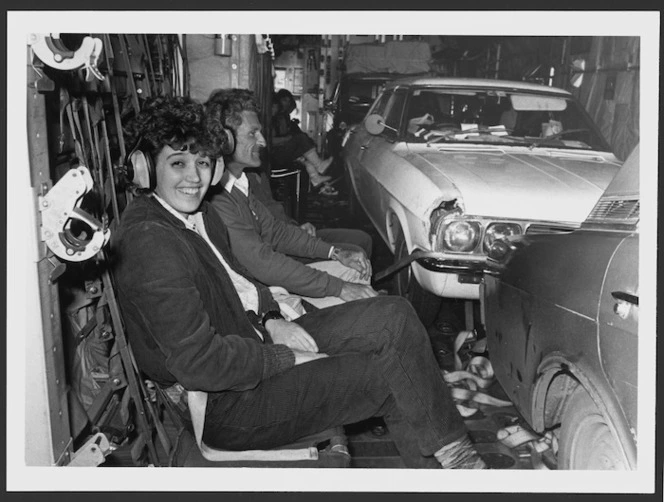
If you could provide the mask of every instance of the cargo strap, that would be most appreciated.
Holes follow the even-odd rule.
[[[520,425],[516,424],[502,428],[498,431],[496,436],[499,441],[510,449],[518,448],[525,445],[529,451],[526,455],[530,456],[533,469],[544,470],[550,469],[542,460],[542,454],[550,450],[554,455],[557,454],[558,446],[557,438],[550,430],[543,436],[536,434]]]
[[[470,359],[467,364],[463,364],[459,355],[460,349],[475,337],[475,331],[461,331],[455,340],[454,346],[455,370],[451,372],[443,371],[443,378],[450,388],[452,396],[459,412],[464,417],[469,417],[476,413],[478,408],[467,406],[472,403],[501,407],[513,406],[510,401],[502,400],[489,395],[486,390],[493,382],[495,377],[491,362],[485,356],[476,356]],[[479,348],[486,342],[483,340],[475,343],[475,349]]]

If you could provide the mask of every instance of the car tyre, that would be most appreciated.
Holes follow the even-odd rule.
[[[583,387],[579,386],[573,393],[566,405],[561,425],[559,438],[558,469],[569,470],[629,470],[629,465],[620,445],[603,414],[597,407],[589,394]]]
[[[442,302],[441,298],[428,292],[421,287],[412,273],[411,266],[407,266],[396,273],[394,278],[395,294],[407,298],[411,303],[420,319],[425,327],[429,327],[435,321]],[[405,240],[401,232],[395,246],[395,263],[407,256],[408,252]]]

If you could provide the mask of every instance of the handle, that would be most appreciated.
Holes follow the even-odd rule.
[[[639,304],[639,297],[625,292],[619,291],[615,291],[611,293],[611,294],[614,299],[623,301],[633,305],[638,306]]]

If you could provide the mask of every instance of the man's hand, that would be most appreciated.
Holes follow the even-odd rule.
[[[298,350],[304,352],[318,353],[318,349],[317,345],[313,338],[308,334],[306,330],[299,325],[282,319],[270,319],[265,323],[265,327],[275,344],[282,344],[287,346],[294,351]]]
[[[295,357],[295,365],[303,364],[304,363],[318,359],[328,357],[328,355],[323,353],[305,352],[306,351],[293,350]]]
[[[362,280],[370,280],[372,273],[371,263],[364,252],[337,248],[335,246],[332,258],[338,261],[344,265],[359,272]]]
[[[345,301],[351,301],[361,299],[374,297],[378,295],[378,293],[371,286],[367,285],[346,282],[342,287],[339,297]]]
[[[307,233],[312,237],[316,237],[316,230],[315,226],[311,223],[310,222],[306,222],[298,227]]]

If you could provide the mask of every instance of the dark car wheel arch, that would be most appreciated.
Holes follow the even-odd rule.
[[[533,389],[530,413],[533,429],[540,432],[558,429],[564,419],[571,398],[577,389],[581,389],[590,396],[595,406],[601,413],[609,424],[614,437],[619,444],[631,468],[636,468],[636,448],[635,441],[618,402],[609,392],[603,392],[593,381],[582,368],[570,362],[560,355],[553,355],[543,360],[538,369],[538,378]]]

